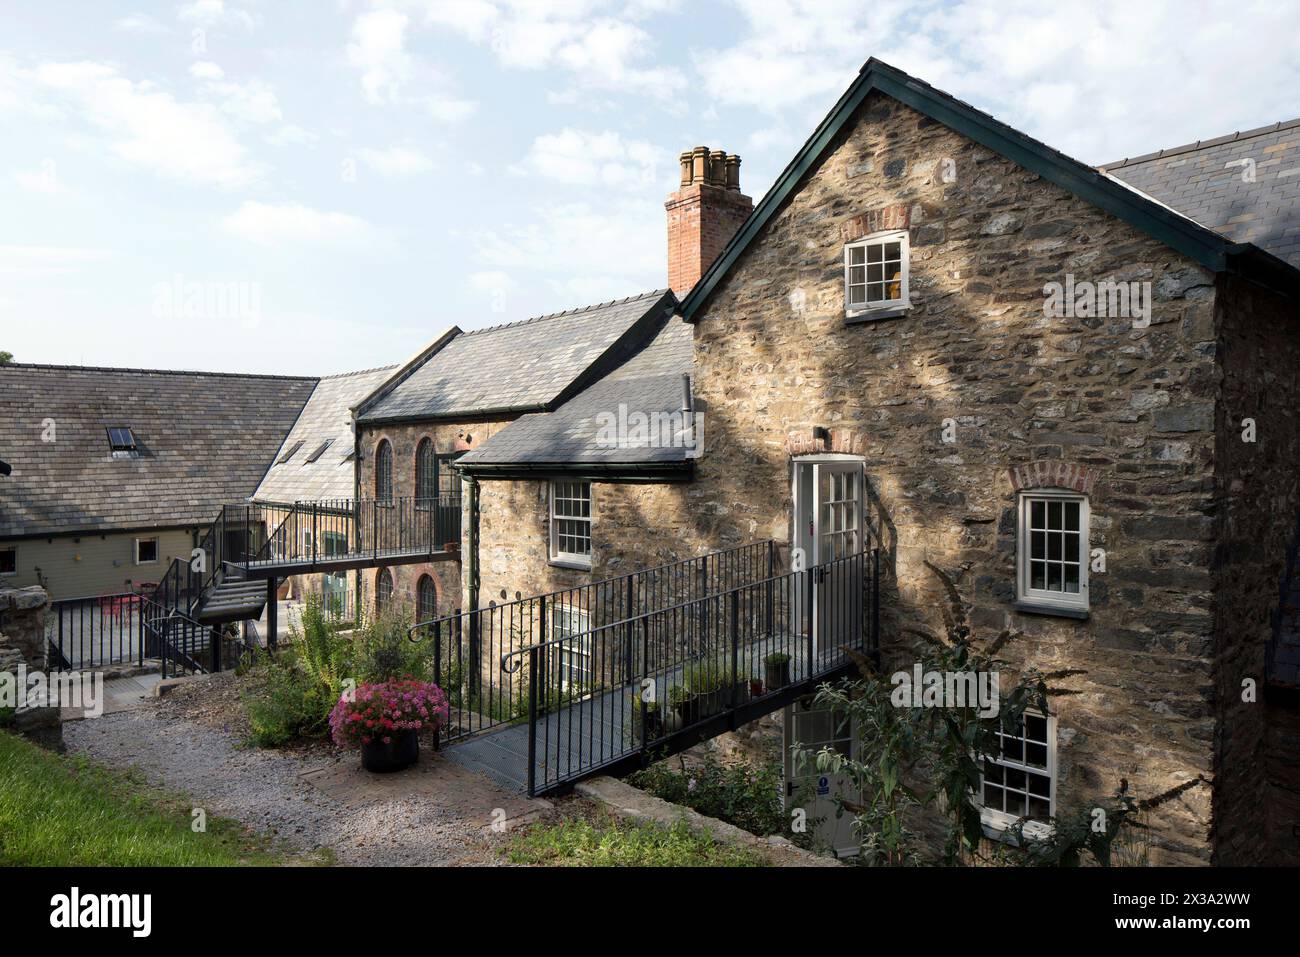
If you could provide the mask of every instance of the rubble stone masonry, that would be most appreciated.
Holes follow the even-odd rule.
[[[1141,798],[1213,771],[1215,645],[1211,537],[1214,527],[1215,292],[1211,273],[1103,211],[895,101],[873,92],[829,152],[730,271],[697,318],[697,386],[710,426],[689,508],[705,539],[718,545],[742,530],[789,532],[791,450],[822,426],[865,456],[872,505],[887,557],[885,640],[909,624],[937,629],[938,586],[926,560],[952,573],[971,606],[977,633],[1021,628],[1027,636],[1007,653],[1044,670],[1083,669],[1053,702],[1058,718],[1058,811],[1090,806],[1127,779]],[[1085,620],[1018,613],[1015,608],[1016,484],[1038,474],[1069,476],[1060,484],[1090,490],[1092,547],[1106,549],[1107,571],[1091,577],[1091,615]],[[911,310],[902,318],[846,324],[842,224],[902,204],[909,209]],[[1045,315],[1044,284],[1067,277],[1152,283],[1153,300],[1149,327],[1125,317],[1058,318]],[[1152,862],[1209,862],[1211,789],[1200,785],[1152,813]],[[955,442],[944,442],[945,419],[955,426]]]

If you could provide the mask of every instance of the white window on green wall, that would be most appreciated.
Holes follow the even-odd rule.
[[[1017,597],[1020,602],[1040,607],[1046,611],[1058,610],[1079,612],[1088,610],[1089,511],[1087,497],[1073,493],[1050,491],[1023,492],[1020,497],[1017,585]]]
[[[587,568],[591,567],[592,545],[591,533],[592,523],[591,508],[592,504],[591,483],[586,481],[557,479],[552,482],[550,500],[550,556],[553,562]]]

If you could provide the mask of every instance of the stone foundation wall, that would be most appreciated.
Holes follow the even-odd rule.
[[[905,625],[937,629],[940,590],[925,561],[948,570],[970,602],[977,631],[1024,630],[1008,656],[1044,670],[1083,669],[1054,705],[1058,720],[1058,811],[1091,806],[1126,778],[1142,798],[1213,771],[1211,549],[1214,500],[1215,325],[1213,275],[1099,209],[879,93],[873,93],[828,155],[746,252],[697,318],[696,384],[709,420],[708,446],[687,498],[704,539],[714,547],[758,530],[789,532],[791,451],[805,451],[817,426],[833,430],[835,447],[865,456],[872,508],[888,558],[886,638]],[[1092,577],[1090,618],[1083,621],[1019,613],[1014,605],[1017,512],[1012,469],[1042,461],[1091,470],[1092,545],[1106,550],[1107,572]],[[843,247],[848,233],[902,206],[911,238],[911,311],[901,318],[848,325],[844,315]],[[1150,282],[1154,298],[1149,327],[1121,317],[1046,317],[1044,283],[1074,279]],[[1161,808],[1153,820],[1153,863],[1209,862],[1209,789],[1200,786]]]
[[[49,601],[46,591],[38,585],[16,588],[0,588],[0,672],[16,674],[23,664],[30,670],[45,671],[47,666],[45,619]],[[59,707],[54,706],[23,707],[7,718],[11,730],[51,749],[63,751],[62,726]]]
[[[45,615],[50,602],[46,591],[38,585],[18,588],[0,588],[0,670],[8,671],[22,663],[32,670],[45,670],[47,663],[47,644],[45,634]]]
[[[1215,588],[1216,684],[1219,726],[1215,741],[1216,784],[1214,810],[1215,862],[1226,865],[1262,863],[1289,847],[1293,861],[1297,845],[1294,836],[1272,832],[1265,822],[1280,815],[1288,822],[1298,820],[1294,790],[1300,791],[1296,760],[1269,745],[1295,740],[1295,723],[1283,703],[1266,704],[1263,690],[1266,648],[1280,599],[1280,583],[1300,501],[1300,344],[1295,335],[1300,316],[1293,304],[1236,278],[1220,280],[1218,351],[1222,368],[1222,402],[1218,411],[1215,480],[1216,499],[1224,504],[1216,514]],[[1255,693],[1242,700],[1245,680],[1254,681]],[[1254,420],[1254,441],[1248,440],[1248,420]],[[1269,804],[1275,800],[1281,806],[1270,813]]]

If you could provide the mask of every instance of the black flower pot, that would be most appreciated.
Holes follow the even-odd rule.
[[[390,743],[384,743],[380,738],[376,738],[369,744],[362,743],[362,764],[364,769],[373,773],[390,773],[402,770],[417,762],[419,753],[418,735],[415,730],[405,730],[392,734]]]
[[[771,692],[784,687],[790,683],[790,664],[788,660],[780,663],[765,663],[765,680],[767,691]]]

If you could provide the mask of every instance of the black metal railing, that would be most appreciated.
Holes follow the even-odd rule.
[[[568,589],[497,603],[476,611],[460,612],[416,624],[409,630],[413,639],[429,642],[436,682],[447,692],[452,714],[442,737],[448,741],[496,726],[528,720],[529,707],[527,678],[500,669],[501,658],[559,636],[567,640],[647,612],[730,590],[741,584],[771,577],[779,564],[776,542],[761,541],[683,560]],[[581,677],[588,659],[580,646],[555,651],[565,668]],[[618,676],[605,670],[590,677],[591,693]],[[703,641],[710,623],[702,621],[696,639]]]
[[[853,655],[879,651],[879,552],[867,550],[808,569],[767,576],[593,626],[583,634],[555,637],[507,652],[501,659],[502,672],[527,683],[527,786],[530,794],[542,793],[634,756],[646,761],[676,741],[683,746],[708,724],[754,718],[853,664]],[[575,670],[574,648],[583,655],[583,670]]]
[[[143,664],[145,648],[143,638],[143,603],[148,600],[137,592],[123,593],[52,601],[46,616],[45,627],[49,665],[50,669],[75,670],[105,667],[109,665],[132,663]]]
[[[446,491],[435,498],[339,499],[295,503],[289,506],[275,506],[279,520],[274,524],[251,515],[244,521],[248,527],[269,530],[257,540],[250,540],[244,567],[281,564],[328,563],[330,559],[380,558],[422,552],[434,553],[459,546],[461,531],[461,503],[460,496]]]
[[[142,639],[145,657],[159,660],[161,677],[165,678],[198,674],[223,670],[226,657],[232,666],[238,655],[232,653],[219,628],[202,624],[180,611],[166,608],[147,600],[142,607]]]

